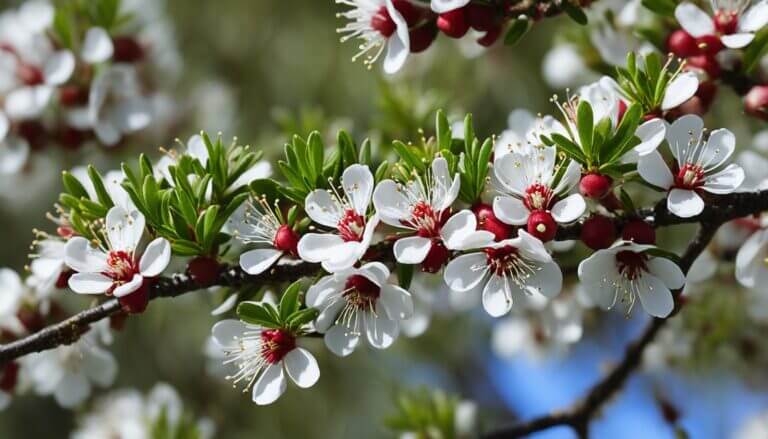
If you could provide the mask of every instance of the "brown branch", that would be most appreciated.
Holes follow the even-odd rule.
[[[604,378],[597,382],[581,400],[566,410],[544,416],[484,435],[485,439],[499,439],[516,438],[557,426],[569,426],[576,432],[578,437],[585,438],[589,436],[589,423],[601,407],[622,388],[629,376],[640,366],[644,350],[653,340],[669,319],[679,310],[680,302],[676,301],[677,305],[674,313],[665,319],[654,318],[639,337],[627,346],[623,359]],[[711,218],[711,222],[702,224],[696,236],[688,247],[680,262],[680,266],[684,273],[688,272],[695,259],[704,251],[719,227],[732,214],[720,211],[716,204],[710,204],[702,215]],[[751,198],[758,194],[751,194],[744,199],[762,206],[762,202]],[[676,299],[682,291],[675,291]],[[736,194],[735,198],[742,198],[742,194]],[[660,218],[667,218],[663,214]]]

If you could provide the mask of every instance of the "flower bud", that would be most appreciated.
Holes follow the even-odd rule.
[[[446,35],[452,38],[461,38],[466,34],[470,26],[469,25],[465,8],[458,8],[439,15],[437,22],[437,27]]]
[[[477,219],[478,229],[488,231],[494,234],[496,242],[509,238],[513,228],[499,220],[495,215],[491,206],[483,203],[478,203],[471,208]]]
[[[187,273],[198,286],[207,287],[214,284],[220,272],[220,265],[216,259],[204,256],[198,256],[190,261],[187,266]]]
[[[437,273],[450,258],[450,252],[441,241],[436,240],[432,242],[430,250],[422,263],[421,268],[423,272],[432,273]]]
[[[119,36],[114,38],[113,39],[113,45],[114,49],[113,54],[113,59],[115,62],[134,63],[142,60],[145,54],[143,48],[135,38],[131,36]]]
[[[70,107],[75,106],[82,106],[88,103],[88,89],[74,85],[64,85],[59,90],[59,102],[64,106]]]
[[[697,55],[699,51],[695,38],[682,29],[678,29],[669,34],[666,43],[667,50],[678,57],[685,58],[692,56]]]
[[[704,35],[704,36],[696,38],[696,45],[698,49],[699,54],[714,56],[725,48],[719,37],[712,35]]]
[[[299,240],[299,235],[289,226],[283,223],[279,228],[275,236],[274,244],[273,244],[276,249],[288,253],[294,257],[298,257],[298,252],[297,248]]]
[[[768,121],[768,85],[758,85],[751,88],[744,98],[745,111],[751,115]]]
[[[495,18],[493,9],[489,6],[475,3],[470,3],[465,7],[469,24],[472,28],[478,31],[489,31],[498,26]]]
[[[587,198],[600,199],[606,196],[610,191],[612,184],[612,179],[608,176],[596,173],[589,173],[582,177],[579,184],[580,193]]]
[[[393,0],[392,2],[394,7],[402,16],[406,22],[409,27],[416,25],[423,17],[425,9],[416,6],[408,0]]]
[[[637,244],[650,245],[654,245],[656,241],[656,236],[654,228],[644,221],[638,219],[634,219],[626,223],[622,231],[622,239],[635,242]]]
[[[411,53],[419,53],[427,49],[433,43],[437,36],[438,28],[432,23],[428,23],[409,31],[410,43],[410,49]]]
[[[552,215],[548,212],[539,210],[532,212],[529,216],[527,226],[527,232],[544,242],[554,239],[557,231],[557,225]]]
[[[617,233],[616,228],[612,220],[605,216],[595,214],[587,219],[582,226],[580,237],[583,243],[590,248],[594,250],[604,249],[610,247],[616,239]]]
[[[141,287],[135,291],[125,296],[119,297],[118,300],[124,312],[131,314],[138,314],[144,312],[148,306],[149,298],[150,281],[145,278]]]
[[[686,70],[700,70],[706,73],[711,79],[715,79],[719,77],[721,73],[721,69],[718,61],[713,56],[705,55],[698,55],[686,58]]]

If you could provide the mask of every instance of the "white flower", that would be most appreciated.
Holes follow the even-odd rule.
[[[0,175],[7,174],[15,174],[21,170],[27,162],[30,152],[30,147],[28,142],[22,137],[9,133],[9,121],[0,110]]]
[[[431,9],[436,13],[440,14],[464,7],[469,4],[470,0],[431,0]]]
[[[516,109],[510,113],[507,120],[508,128],[499,135],[494,144],[494,159],[497,160],[506,154],[513,152],[524,154],[531,152],[541,145],[540,135],[548,135],[556,129],[561,126],[552,116],[536,117],[528,111],[523,109]]]
[[[299,256],[297,247],[299,239],[298,235],[287,225],[281,224],[276,214],[265,199],[261,199],[256,203],[249,202],[245,204],[229,219],[228,224],[233,231],[234,237],[245,244],[257,244],[259,248],[242,252],[239,259],[240,266],[243,270],[252,275],[257,275],[267,270],[273,265],[284,255]]]
[[[248,324],[238,320],[225,320],[217,323],[212,330],[213,339],[226,354],[225,364],[232,364],[237,367],[237,372],[228,378],[235,384],[245,381],[245,392],[252,388],[252,401],[259,405],[268,405],[277,400],[284,392],[287,386],[286,373],[296,385],[302,388],[309,388],[316,383],[320,375],[319,367],[313,355],[305,349],[297,346],[295,335],[283,329],[270,329]]]
[[[92,27],[86,32],[81,51],[81,56],[84,61],[90,64],[94,64],[106,61],[111,58],[114,52],[114,46],[111,38],[106,30],[100,27]]]
[[[712,17],[695,5],[689,2],[680,3],[675,10],[675,17],[686,32],[696,38],[706,36],[718,36],[726,47],[736,49],[746,47],[753,39],[756,32],[768,24],[768,1],[761,0],[750,7],[751,0],[712,0],[713,17]]]
[[[580,164],[570,160],[567,168],[555,186],[557,152],[554,147],[535,147],[524,153],[512,152],[494,160],[492,181],[495,189],[502,195],[495,197],[493,204],[494,214],[502,221],[511,225],[522,225],[527,224],[530,213],[536,211],[549,212],[557,223],[563,224],[573,222],[583,214],[587,205],[580,194],[565,196],[578,182],[581,176]]]
[[[552,88],[559,89],[580,86],[588,82],[593,81],[599,76],[588,68],[577,47],[571,44],[558,44],[553,47],[545,54],[542,66],[542,73],[545,80]]]
[[[29,378],[36,392],[41,395],[53,394],[56,400],[62,407],[71,408],[83,403],[91,392],[92,382],[102,387],[110,386],[115,378],[117,371],[117,363],[112,354],[100,347],[98,343],[98,336],[95,330],[91,330],[73,344],[60,346],[55,349],[45,351],[31,355],[22,359],[28,373]]]
[[[344,27],[338,29],[339,33],[345,34],[341,39],[342,43],[354,38],[362,40],[360,45],[359,52],[353,57],[353,61],[364,55],[367,56],[363,63],[370,67],[381,55],[386,47],[387,52],[385,56],[384,65],[385,72],[391,74],[397,72],[404,65],[410,50],[409,28],[404,17],[395,7],[392,0],[337,0],[338,3],[352,7],[339,15],[350,20]]]
[[[640,54],[647,54],[655,51],[653,45],[636,38],[630,30],[624,29],[617,29],[611,24],[596,25],[589,35],[590,40],[600,56],[605,62],[612,66],[622,68],[626,66],[627,53],[631,52],[636,52]]]
[[[711,132],[706,140],[702,119],[694,115],[685,115],[675,121],[667,131],[667,140],[676,162],[673,173],[664,161],[661,155],[655,151],[640,158],[637,169],[643,179],[652,184],[668,191],[667,206],[670,212],[680,217],[690,217],[698,215],[704,208],[704,201],[698,192],[704,191],[716,194],[727,194],[735,191],[744,180],[744,171],[739,165],[731,164],[720,170],[735,150],[735,135],[727,129],[719,129]]]
[[[345,169],[341,179],[344,196],[335,191],[318,189],[310,193],[305,199],[305,212],[315,223],[336,230],[336,233],[306,233],[298,243],[298,253],[301,259],[314,263],[322,263],[323,268],[329,272],[344,270],[353,266],[366,252],[371,243],[374,231],[379,222],[379,216],[366,217],[374,186],[373,176],[367,166],[356,164]]]
[[[681,289],[685,282],[685,276],[677,264],[665,258],[649,256],[646,252],[654,246],[640,245],[620,240],[610,248],[598,251],[580,263],[578,269],[578,274],[586,292],[595,304],[605,309],[611,309],[619,302],[625,306],[629,315],[638,297],[645,311],[654,317],[667,317],[675,307],[671,290]]]
[[[768,223],[765,218],[761,218],[761,228],[750,236],[738,251],[735,262],[735,275],[738,281],[744,286],[751,289],[765,290],[765,286],[768,285],[768,252]]]
[[[148,126],[152,119],[151,104],[149,100],[142,95],[136,70],[132,66],[122,64],[110,66],[98,72],[91,85],[87,113],[90,124],[99,140],[106,145],[112,146],[118,143],[123,136],[140,130]]]
[[[0,268],[0,299],[0,330],[8,331],[16,335],[20,335],[24,333],[25,329],[22,323],[17,316],[27,292],[26,288],[21,278],[14,270],[7,268]]]
[[[137,210],[128,193],[121,185],[126,178],[121,170],[113,170],[107,172],[102,178],[105,189],[115,205],[123,208],[128,211]],[[98,202],[98,196],[94,185],[88,174],[87,167],[79,166],[72,169],[70,172],[83,186],[91,200]]]
[[[397,261],[406,264],[419,264],[425,262],[431,251],[441,251],[444,255],[438,258],[436,263],[424,268],[432,272],[439,270],[449,253],[443,249],[467,249],[493,240],[493,234],[485,231],[476,231],[476,219],[470,211],[462,211],[448,219],[450,208],[458,195],[460,187],[460,180],[458,174],[451,178],[446,160],[441,157],[432,161],[431,170],[426,177],[413,180],[404,185],[391,180],[384,180],[376,188],[373,195],[373,203],[379,216],[383,222],[394,227],[407,229],[416,235],[396,240],[393,250]]]
[[[333,274],[323,278],[309,289],[306,298],[307,306],[316,308],[321,311],[315,322],[316,331],[324,334],[325,345],[338,356],[346,356],[352,353],[359,344],[360,337],[364,332],[370,345],[379,349],[388,348],[398,336],[400,327],[399,322],[412,316],[414,307],[411,295],[404,289],[387,283],[390,273],[384,264],[377,262],[371,262],[360,267]]]
[[[518,237],[489,244],[480,252],[469,253],[456,258],[449,263],[444,272],[445,281],[450,288],[457,291],[468,291],[483,284],[482,302],[485,309],[491,316],[498,317],[509,312],[515,300],[525,300],[526,295],[543,295],[549,298],[556,296],[562,288],[562,273],[541,242],[523,230],[519,230]]]
[[[67,243],[65,250],[65,263],[76,272],[69,280],[69,287],[78,294],[106,294],[122,297],[139,290],[144,284],[144,279],[159,276],[170,262],[171,250],[169,242],[163,238],[157,238],[148,244],[144,250],[139,247],[144,231],[145,220],[142,214],[136,211],[130,212],[117,206],[110,209],[106,218],[106,248],[94,248],[88,240],[82,237],[73,237]]]

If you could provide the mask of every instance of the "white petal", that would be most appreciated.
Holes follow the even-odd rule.
[[[463,7],[468,4],[471,0],[431,0],[431,8],[434,12],[439,14]]]
[[[644,156],[656,150],[657,148],[665,138],[666,132],[666,125],[664,121],[660,119],[652,119],[652,120],[645,122],[636,129],[635,134],[642,142],[632,149],[640,156]]]
[[[104,271],[108,268],[107,261],[107,255],[99,250],[91,246],[90,242],[86,239],[82,237],[73,237],[67,243],[65,250],[65,263],[72,269],[78,272],[85,273],[99,273]]]
[[[310,307],[322,308],[328,305],[326,303],[333,293],[339,293],[345,289],[346,278],[342,273],[335,275],[325,276],[309,288],[306,297],[306,304]]]
[[[526,281],[526,289],[530,292],[535,292],[549,298],[555,297],[561,292],[563,278],[562,273],[559,267],[556,263],[552,262],[546,264],[542,264],[539,270],[534,273],[533,276]]]
[[[443,211],[447,209],[453,204],[457,197],[460,189],[460,180],[457,173],[452,180],[449,170],[447,160],[442,157],[435,158],[431,165],[433,182],[431,189],[431,205],[437,211]]]
[[[714,35],[715,31],[712,18],[698,7],[688,2],[685,2],[678,5],[675,10],[675,17],[685,31],[695,37],[700,37],[706,35]]]
[[[689,144],[693,141],[694,145],[701,137],[704,126],[703,120],[697,115],[688,114],[676,119],[667,130],[667,138],[671,150],[678,163],[685,163],[685,156],[689,149]]]
[[[578,267],[578,276],[581,282],[587,284],[591,284],[603,281],[608,276],[616,272],[616,262],[615,258],[616,252],[611,248],[606,250],[600,250],[594,253],[586,259],[582,260]]]
[[[736,142],[735,136],[729,129],[718,129],[711,132],[708,140],[701,153],[700,161],[705,169],[712,169],[720,167],[724,162],[728,160],[734,151]]]
[[[598,281],[600,282],[589,283],[585,283],[580,286],[581,291],[596,305],[603,309],[607,310],[612,308],[616,301],[617,292],[611,281]]]
[[[112,40],[106,30],[100,27],[92,27],[87,32],[83,43],[81,55],[85,62],[92,64],[103,62],[112,57],[114,50]]]
[[[241,268],[249,274],[254,275],[260,274],[272,266],[283,254],[281,251],[269,248],[265,249],[259,249],[251,250],[241,254],[239,261]]]
[[[697,75],[692,72],[684,72],[679,74],[676,78],[667,85],[661,107],[665,111],[677,107],[688,100],[695,95],[699,85],[699,81]]]
[[[0,141],[0,174],[14,174],[20,171],[24,166],[29,158],[30,150],[28,142],[21,137],[9,136],[4,141]]]
[[[309,233],[301,237],[298,246],[298,252],[301,259],[308,262],[317,263],[329,259],[334,252],[338,252],[340,247],[345,243],[338,235],[329,234]]]
[[[121,285],[114,289],[113,294],[116,297],[123,297],[135,292],[143,285],[143,277],[139,274],[135,274],[130,281]]]
[[[67,373],[64,379],[62,379],[56,388],[54,393],[54,397],[59,405],[65,408],[72,408],[82,403],[87,398],[91,391],[91,387],[89,382],[83,373]]]
[[[511,310],[512,304],[512,297],[507,292],[504,278],[495,275],[491,275],[482,293],[482,300],[483,306],[487,313],[493,317],[499,317],[506,314]]]
[[[705,250],[695,259],[686,276],[686,283],[693,283],[702,282],[712,277],[716,273],[718,261],[710,250]]]
[[[167,267],[170,261],[171,255],[171,247],[169,242],[164,238],[156,238],[146,248],[139,262],[139,270],[144,277],[155,277],[161,274]]]
[[[329,258],[322,261],[322,266],[327,272],[334,273],[343,271],[352,267],[364,254],[368,247],[359,242],[355,242],[345,242],[340,245],[333,251],[327,251],[329,254]]]
[[[674,178],[668,166],[658,151],[654,151],[640,158],[637,166],[638,172],[644,180],[653,185],[663,189],[667,189],[671,187],[674,181]]]
[[[677,264],[670,260],[662,257],[652,257],[647,263],[647,268],[650,273],[662,281],[669,289],[674,290],[682,288],[685,282],[685,275]]]
[[[461,291],[468,291],[480,283],[484,278],[488,270],[487,263],[487,259],[484,253],[470,253],[456,258],[449,263],[445,269],[444,276],[446,283],[452,290]]]
[[[528,220],[529,212],[527,208],[521,200],[515,197],[503,196],[499,196],[494,199],[493,210],[497,218],[505,223],[512,225],[521,225],[526,224]]]
[[[269,162],[263,160],[259,161],[241,175],[229,186],[225,192],[226,195],[248,184],[257,179],[267,178],[272,175],[272,168]]]
[[[521,196],[523,195],[530,182],[530,177],[537,177],[535,176],[528,176],[526,170],[529,166],[524,165],[535,165],[536,161],[533,154],[526,154],[513,152],[496,159],[494,162],[493,171],[496,178],[508,191]]]
[[[399,327],[396,321],[391,320],[380,314],[378,316],[371,313],[367,312],[363,314],[366,328],[366,333],[369,344],[375,348],[380,349],[385,349],[392,345],[399,333]]]
[[[410,218],[410,203],[397,183],[392,180],[385,180],[377,185],[373,195],[373,203],[377,212],[381,218],[381,220],[387,224],[397,227],[403,227],[401,221]]]
[[[458,248],[459,244],[476,230],[477,226],[476,216],[470,210],[464,209],[450,217],[443,226],[440,233],[444,242],[449,249]]]
[[[572,194],[566,198],[557,202],[551,209],[551,213],[556,222],[561,223],[570,223],[580,218],[586,209],[586,204],[582,196],[578,194]]]
[[[335,325],[325,334],[324,339],[326,346],[332,352],[338,356],[343,357],[347,356],[353,352],[359,343],[359,335],[355,334],[352,330],[342,325]]]
[[[122,134],[116,124],[108,120],[100,120],[95,124],[94,129],[95,133],[100,142],[101,142],[107,146],[113,146],[119,142],[122,136]]]
[[[110,352],[94,346],[87,349],[87,353],[84,353],[82,366],[85,373],[92,381],[103,387],[108,387],[114,382],[118,369],[117,362],[114,357]]]
[[[374,178],[368,166],[356,164],[348,167],[344,172],[341,179],[342,186],[347,197],[353,207],[358,214],[365,217],[371,199],[374,186]]]
[[[128,211],[121,207],[116,206],[111,208],[107,214],[106,221],[107,233],[111,249],[118,250],[132,251],[136,250],[143,234],[145,225],[145,220],[143,215],[137,211]]]
[[[43,67],[43,75],[45,79],[45,83],[49,85],[61,85],[70,79],[75,67],[75,56],[68,50],[61,50],[51,55],[46,61]]]
[[[195,158],[200,162],[202,166],[206,166],[209,157],[207,148],[203,139],[199,134],[197,134],[190,137],[186,145],[187,149],[187,153],[191,156]]]
[[[381,286],[379,302],[383,307],[390,320],[401,320],[409,318],[413,315],[414,307],[413,300],[409,292],[397,286],[385,284]]]
[[[646,312],[653,316],[663,318],[668,316],[672,311],[674,307],[674,302],[670,289],[658,278],[649,274],[645,274],[639,278],[638,294],[642,305]]]
[[[521,228],[518,231],[518,242],[511,245],[518,247],[523,256],[529,259],[542,263],[548,263],[552,261],[552,257],[547,251],[543,243],[538,239]],[[501,242],[495,245],[500,246],[507,245],[508,241],[515,241],[514,239]]]
[[[739,30],[745,32],[756,32],[768,24],[768,1],[762,0],[755,4],[739,17]]]
[[[5,109],[8,116],[12,119],[26,119],[36,117],[42,112],[49,102],[53,92],[53,88],[49,86],[32,86],[30,87],[24,87],[14,90],[7,95],[5,99]]]
[[[305,349],[298,347],[287,354],[284,359],[285,368],[289,376],[294,382],[298,386],[302,388],[308,388],[313,386],[318,380],[320,376],[320,371],[316,360],[312,354]]]
[[[0,142],[4,141],[8,133],[10,125],[10,123],[8,119],[2,111],[0,111]]]
[[[268,405],[276,401],[286,390],[287,384],[281,363],[275,363],[267,367],[263,372],[254,385],[252,393],[252,401],[258,405]]]
[[[141,130],[149,125],[153,117],[152,108],[150,101],[142,97],[136,97],[123,100],[120,104],[115,107],[111,115],[111,119],[115,126],[123,133],[130,133]]]
[[[717,194],[726,194],[731,193],[741,186],[745,178],[744,170],[739,166],[735,164],[729,164],[726,168],[713,175],[707,177],[702,188],[709,192]]]
[[[380,262],[369,262],[362,266],[358,271],[362,274],[370,279],[374,284],[381,286],[385,285],[390,275],[390,272],[386,265]]]
[[[21,301],[24,290],[19,276],[14,270],[6,268],[0,268],[0,291],[3,291],[0,295],[0,316],[5,317],[16,314],[18,306]]]
[[[667,206],[668,210],[677,216],[683,218],[687,218],[695,216],[701,213],[704,208],[704,201],[695,191],[674,188],[669,192],[667,200]]]
[[[248,329],[244,323],[239,320],[233,319],[228,319],[217,322],[213,327],[211,331],[214,342],[221,348],[237,348],[244,333]]]
[[[395,243],[393,249],[396,260],[400,263],[405,264],[419,264],[424,261],[432,246],[432,239],[416,236],[398,239]]]
[[[308,216],[316,223],[329,227],[336,228],[343,215],[343,208],[338,202],[327,190],[317,189],[309,194],[305,201],[305,206]]]
[[[739,49],[745,47],[753,40],[755,35],[752,33],[735,33],[737,34],[723,35],[720,38],[720,39],[724,46],[733,49]]]
[[[752,288],[756,286],[760,271],[764,272],[768,269],[764,263],[766,243],[768,245],[768,231],[762,230],[751,235],[738,251],[735,262],[735,275],[738,281],[743,285],[747,287]]]
[[[325,308],[323,308],[317,317],[314,322],[315,329],[321,334],[327,332],[336,321],[339,314],[346,305],[346,301],[342,299],[337,295],[339,299],[329,303]]]
[[[113,285],[113,280],[110,278],[99,273],[75,273],[69,278],[68,283],[69,287],[75,292],[81,294],[102,294],[109,290]]]
[[[405,20],[399,12],[394,6],[391,0],[386,0],[386,7],[389,15],[396,25],[396,31],[389,37],[387,45],[387,51],[384,62],[384,71],[389,74],[395,73],[401,69],[407,59],[410,49],[410,42],[408,25]]]
[[[581,175],[581,166],[576,161],[570,160],[565,172],[558,183],[554,190],[555,194],[561,194],[569,191],[580,181]]]
[[[33,33],[39,33],[43,31],[51,25],[53,21],[55,13],[54,7],[47,1],[39,0],[31,0],[23,3],[19,10],[18,18],[25,28]]]

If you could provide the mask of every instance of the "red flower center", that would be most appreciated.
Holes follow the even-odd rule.
[[[425,237],[438,237],[443,222],[443,218],[447,219],[447,215],[444,215],[440,212],[435,212],[431,205],[424,201],[420,201],[412,206],[411,219],[405,222],[407,225],[416,229],[418,236]]]
[[[523,201],[528,210],[534,211],[535,210],[549,210],[551,204],[553,200],[553,191],[548,187],[539,183],[537,183],[528,187]]]
[[[728,11],[721,9],[715,12],[714,17],[714,24],[716,31],[720,34],[727,35],[735,33],[738,27],[738,13],[734,11]]]
[[[352,275],[346,280],[344,297],[346,298],[348,305],[359,310],[375,310],[375,301],[380,297],[380,287],[364,276],[360,275]]]
[[[267,363],[274,364],[280,361],[291,351],[296,348],[296,339],[294,335],[282,329],[269,329],[261,332],[261,354]]]
[[[702,185],[703,183],[704,172],[701,166],[687,163],[680,168],[675,178],[675,186],[679,188],[688,189],[692,190]]]
[[[382,6],[377,12],[377,13],[372,16],[370,24],[372,29],[378,32],[382,35],[387,38],[391,36],[396,30],[396,25],[392,18],[387,10],[386,6]]]
[[[138,268],[131,255],[127,252],[121,250],[117,251],[110,251],[107,258],[107,263],[109,268],[108,272],[104,273],[107,276],[120,283],[128,282],[132,279],[134,274],[138,273]]]
[[[620,274],[630,281],[636,279],[645,271],[647,271],[646,263],[648,258],[645,254],[627,250],[616,253],[615,257],[618,270]]]
[[[498,276],[503,276],[506,274],[512,274],[517,271],[518,265],[521,260],[517,248],[513,246],[506,246],[498,248],[485,248],[484,250],[486,254],[488,266],[490,267],[490,270]]]
[[[354,241],[360,241],[362,240],[365,227],[365,218],[352,209],[347,209],[339,222],[337,227],[341,237],[345,242]]]
[[[43,72],[38,68],[30,64],[20,63],[17,68],[16,74],[19,79],[23,83],[28,86],[32,86],[39,85],[44,83],[44,79]]]

